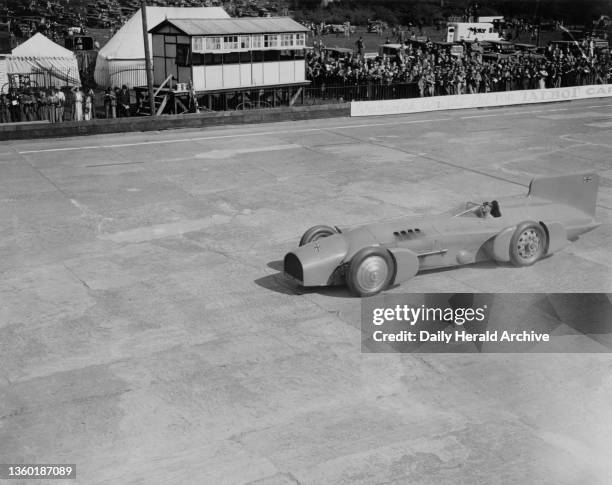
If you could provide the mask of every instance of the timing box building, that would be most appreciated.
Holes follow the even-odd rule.
[[[304,56],[307,28],[287,17],[273,18],[186,19],[166,19],[148,31],[152,34],[152,51],[154,84],[160,87],[171,74],[177,83],[192,82],[196,92],[203,93],[249,90],[255,88],[276,88],[306,85],[306,69]]]

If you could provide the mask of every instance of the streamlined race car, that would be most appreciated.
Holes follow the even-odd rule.
[[[458,209],[442,215],[423,217],[411,217],[389,222],[371,224],[347,230],[328,226],[315,226],[305,232],[297,248],[284,256],[284,272],[305,287],[347,284],[351,291],[358,296],[370,296],[409,279],[422,270],[469,264],[489,260],[512,263],[516,266],[529,266],[545,256],[563,249],[568,242],[601,225],[594,220],[598,183],[598,177],[595,173],[535,178],[530,182],[528,195],[474,203],[468,202]]]

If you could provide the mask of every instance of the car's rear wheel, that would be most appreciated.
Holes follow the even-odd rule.
[[[512,237],[510,244],[510,258],[512,263],[517,266],[528,266],[533,264],[545,255],[547,244],[547,237],[546,233],[541,225],[535,222],[524,222],[518,226]]]
[[[349,289],[357,296],[372,296],[382,291],[388,287],[395,273],[395,268],[394,261],[391,255],[387,250],[377,247],[369,247],[361,250],[355,254],[350,263],[346,278]]]
[[[303,235],[299,243],[299,246],[303,246],[311,242],[337,233],[337,230],[329,226],[321,225],[317,225],[307,230]]]

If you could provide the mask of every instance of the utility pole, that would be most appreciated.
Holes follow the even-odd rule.
[[[145,58],[145,65],[150,108],[151,116],[156,116],[152,71],[148,35],[148,31],[145,0],[141,0],[141,9],[142,19],[143,35]]]

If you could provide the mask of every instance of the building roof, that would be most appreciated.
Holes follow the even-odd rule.
[[[144,50],[142,20],[141,10],[139,9],[102,48],[97,56],[108,59],[144,59]],[[195,19],[230,18],[226,11],[219,7],[204,7],[190,8],[168,7],[150,7],[149,5],[146,9],[147,17],[147,22],[149,26],[158,24],[168,17],[189,17]],[[149,35],[150,47],[151,45],[150,37]]]
[[[243,34],[285,33],[302,32],[307,32],[309,29],[288,17],[247,17],[243,18],[215,19],[201,19],[169,18],[148,31],[153,33],[165,25],[171,25],[187,35],[196,36]]]
[[[13,56],[38,58],[42,57],[65,58],[76,58],[73,52],[57,44],[42,34],[37,32],[36,34],[18,46],[13,49],[12,54]]]

